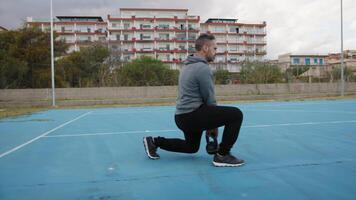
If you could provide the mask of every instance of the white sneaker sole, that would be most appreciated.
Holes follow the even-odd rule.
[[[151,159],[156,160],[160,158],[158,157],[154,157],[149,154],[148,148],[148,144],[146,138],[146,136],[143,140],[144,146],[147,156]]]
[[[236,164],[221,163],[215,162],[213,160],[213,165],[217,167],[238,167],[244,165],[244,163]]]

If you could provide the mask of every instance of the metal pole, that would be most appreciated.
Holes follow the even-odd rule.
[[[53,17],[52,4],[52,0],[50,0],[50,17],[51,35],[51,70],[52,88],[52,106],[54,107],[56,106],[55,97],[55,87],[54,70],[54,50],[53,33]]]
[[[344,96],[344,63],[343,46],[343,1],[341,0],[341,59],[340,57],[341,61],[341,96]]]

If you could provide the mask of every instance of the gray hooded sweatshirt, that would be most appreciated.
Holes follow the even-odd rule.
[[[197,109],[203,104],[212,105],[216,105],[215,93],[214,88],[213,74],[205,58],[200,57],[191,55],[187,59],[184,64],[185,64],[179,76],[179,81],[177,102],[176,109],[176,114],[182,114],[191,112]]]

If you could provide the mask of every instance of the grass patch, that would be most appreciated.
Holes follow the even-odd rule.
[[[18,107],[14,108],[8,107],[10,108],[0,108],[0,119],[5,118],[11,118],[19,116],[33,114],[31,113],[42,111],[50,109],[47,107]]]

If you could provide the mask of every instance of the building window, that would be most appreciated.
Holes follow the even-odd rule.
[[[194,30],[195,29],[195,25],[193,24],[188,24],[188,30]]]
[[[237,52],[238,48],[238,46],[236,45],[229,45],[229,51],[236,52]]]
[[[213,27],[213,31],[216,32],[225,32],[225,27],[217,26],[215,27]]]
[[[148,51],[146,50],[152,50],[152,46],[149,44],[143,44],[142,46],[142,50],[146,51],[144,50]]]
[[[128,35],[126,34],[124,34],[124,39],[125,41],[128,40]]]
[[[197,36],[195,33],[189,33],[188,36],[188,40],[196,40]]]
[[[314,58],[314,64],[318,64],[318,59],[316,58]]]
[[[310,65],[310,58],[305,58],[305,65]]]
[[[324,65],[323,59],[320,59],[319,62],[320,65]]]
[[[116,40],[120,40],[120,35],[118,33],[116,36]]]
[[[296,65],[300,64],[300,59],[298,58],[293,58],[293,64]]]
[[[179,40],[186,40],[186,34],[184,33],[176,33],[176,39]]]
[[[239,33],[239,27],[230,27],[229,30],[230,33]]]
[[[150,29],[151,27],[151,25],[147,24],[140,24],[140,28],[143,29]]]
[[[129,23],[124,23],[124,29],[129,29],[130,25]]]
[[[164,40],[169,40],[169,34],[163,33],[159,33],[159,39]]]
[[[140,34],[140,40],[150,40],[151,38],[151,36],[149,35]]]
[[[161,29],[169,29],[169,24],[159,24],[158,28]]]

